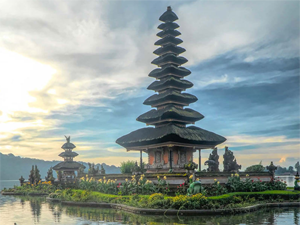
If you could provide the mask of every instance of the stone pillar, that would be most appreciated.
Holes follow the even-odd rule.
[[[169,162],[170,168],[172,171],[172,148],[169,148]]]
[[[199,172],[201,172],[201,149],[197,149],[199,150],[199,162],[198,160],[199,166]]]
[[[140,167],[142,170],[142,150],[140,150]]]

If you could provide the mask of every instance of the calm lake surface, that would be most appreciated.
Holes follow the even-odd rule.
[[[165,216],[142,216],[111,209],[92,208],[88,207],[62,206],[61,204],[47,202],[44,197],[12,196],[4,196],[0,195],[0,225],[13,225],[15,222],[18,225],[30,225],[35,224],[46,225],[50,224],[67,225],[88,225],[109,224],[114,225],[118,224],[153,225],[159,224],[160,225],[166,224],[171,225],[183,224],[200,225],[213,225],[217,224],[222,225],[232,225],[236,224],[243,225],[258,225],[262,224],[275,225],[300,225],[300,210],[298,207],[292,208],[281,208],[265,209],[250,213],[236,215],[218,216],[184,217]],[[18,181],[0,181],[1,190],[4,187],[11,187],[18,184]]]

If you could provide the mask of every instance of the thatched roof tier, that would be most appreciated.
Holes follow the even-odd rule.
[[[170,105],[161,109],[155,110],[157,109],[153,109],[141,115],[137,118],[137,121],[143,122],[149,124],[147,125],[152,125],[168,121],[178,121],[183,122],[186,124],[190,124],[195,122],[204,118],[204,116],[198,112],[192,109],[188,108],[183,109],[175,107],[176,106]]]
[[[149,85],[147,89],[157,91],[161,91],[169,88],[183,90],[187,90],[185,89],[190,88],[194,85],[191,82],[183,79],[178,79],[174,77],[169,77],[167,78],[159,81],[155,81]]]
[[[163,23],[158,26],[158,29],[165,30],[173,30],[179,28],[179,25],[177,23],[169,22],[165,22],[167,23]]]
[[[181,39],[171,36],[167,36],[163,38],[158,40],[158,41],[155,42],[155,45],[159,45],[163,46],[170,45],[178,45],[182,43],[183,41]]]
[[[151,71],[148,76],[150,77],[154,77],[155,78],[160,79],[166,76],[172,75],[183,78],[184,77],[189,75],[190,73],[191,75],[191,71],[183,67],[179,67],[172,65],[168,65],[163,68],[158,68]]]
[[[160,56],[170,53],[176,55],[178,55],[186,51],[184,48],[178,46],[172,45],[169,45],[162,47],[155,50],[153,53]]]
[[[73,170],[77,170],[81,167],[85,167],[84,168],[86,167],[81,164],[77,162],[71,161],[65,161],[60,163],[59,163],[52,168],[55,170],[69,170],[67,169]]]
[[[70,152],[66,151],[67,152],[63,152],[58,155],[61,157],[74,157],[78,156],[78,153],[74,152]]]
[[[160,67],[166,65],[166,64],[170,64],[178,66],[183,64],[187,62],[188,60],[186,58],[179,56],[177,56],[173,54],[165,54],[167,55],[160,56],[152,61],[151,63],[156,65]]]
[[[157,36],[163,38],[167,36],[171,36],[175,37],[181,35],[181,33],[179,31],[175,30],[162,30],[164,31],[160,31],[158,34],[157,32]]]
[[[160,16],[159,19],[160,21],[167,22],[172,22],[176,20],[178,20],[178,19],[177,15],[173,12],[170,6],[168,6],[167,9],[167,11]]]
[[[159,94],[155,94],[146,99],[143,104],[148,105],[155,106],[163,105],[168,103],[168,104],[172,103],[185,106],[197,101],[198,100],[197,97],[191,94],[185,93],[179,93],[181,92],[174,90],[170,89],[166,91]]]
[[[176,142],[189,144],[202,145],[207,145],[214,146],[223,143],[227,139],[210,131],[209,131],[193,126],[185,127],[181,127],[174,125],[165,126],[153,128],[145,128],[139,129],[128,134],[123,136],[116,140],[118,144],[126,148],[137,146],[142,146],[163,143],[172,142]]]

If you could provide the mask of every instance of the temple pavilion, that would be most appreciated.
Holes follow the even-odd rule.
[[[157,79],[147,87],[157,93],[144,100],[144,104],[155,108],[139,116],[136,120],[155,127],[143,128],[132,132],[117,139],[115,142],[124,147],[129,151],[140,151],[140,163],[142,163],[142,151],[148,154],[147,172],[163,172],[171,169],[174,171],[184,171],[184,165],[193,159],[193,152],[199,149],[199,169],[201,169],[201,149],[212,149],[217,145],[227,141],[224,137],[195,126],[187,126],[196,122],[204,118],[202,114],[194,110],[186,107],[198,100],[196,96],[184,92],[186,89],[191,88],[194,84],[183,78],[191,74],[191,71],[181,66],[189,60],[179,55],[187,50],[179,46],[183,41],[176,37],[182,34],[176,29],[180,26],[175,22],[178,18],[169,6],[166,11],[161,15],[159,20],[164,22],[157,27],[161,30],[157,35],[160,39],[154,43],[159,46],[153,53],[159,56],[151,62],[159,67],[150,72],[149,76]]]
[[[61,173],[61,180],[64,181],[72,181],[76,178],[76,174],[75,172],[79,170],[82,166],[84,170],[85,166],[77,162],[73,161],[73,158],[79,155],[77,153],[72,151],[72,150],[77,147],[72,143],[70,141],[70,136],[68,137],[65,136],[67,142],[60,148],[64,149],[64,152],[62,152],[58,155],[63,158],[64,158],[64,161],[59,163],[52,168],[56,171],[56,172]]]

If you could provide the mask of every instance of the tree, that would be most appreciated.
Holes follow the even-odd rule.
[[[262,164],[262,161],[259,161],[261,162],[257,165],[253,165],[246,168],[245,172],[263,172],[265,169]]]
[[[135,165],[135,161],[131,161],[129,160],[126,162],[121,162],[121,167],[120,169],[122,174],[127,173],[132,173],[133,169],[134,171]]]
[[[32,170],[30,172],[29,176],[29,180],[30,184],[33,184],[34,182],[34,165],[32,165]]]
[[[37,165],[35,165],[34,176],[34,182],[36,186],[39,182],[40,180],[41,182],[41,177],[40,172],[37,167]]]
[[[288,171],[289,172],[293,173],[294,171],[293,166],[289,166]]]
[[[300,172],[300,168],[299,161],[295,164],[295,168],[298,173]]]
[[[53,174],[53,170],[51,166],[47,173],[47,176],[45,178],[46,181],[51,181],[52,185],[53,184],[55,179],[54,180]]]

